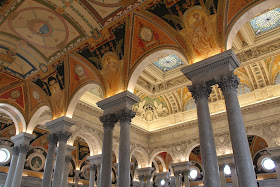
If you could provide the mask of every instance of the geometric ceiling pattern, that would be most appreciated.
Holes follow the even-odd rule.
[[[171,55],[167,56],[158,60],[159,61],[154,62],[153,64],[164,72],[171,70],[175,68],[184,64],[182,60],[176,55]]]
[[[280,8],[275,8],[277,9],[274,9],[258,16],[250,20],[250,23],[256,35],[263,33],[279,26],[280,26]]]

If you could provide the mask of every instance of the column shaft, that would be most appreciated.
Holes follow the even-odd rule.
[[[208,187],[220,187],[220,181],[218,165],[216,152],[216,148],[214,140],[214,136],[211,122],[209,109],[208,102],[208,98],[211,92],[211,87],[204,85],[191,86],[189,89],[195,99],[197,108],[197,114],[199,131],[200,145],[202,163],[203,167],[204,179],[204,185]]]
[[[95,165],[91,165],[90,168],[90,176],[89,187],[94,187],[95,185],[95,181],[96,167]]]
[[[17,164],[19,155],[19,151],[20,151],[18,146],[14,146],[16,147],[13,147],[13,153],[9,169],[7,177],[5,182],[5,186],[3,187],[10,187],[12,184],[13,179]]]
[[[71,156],[69,155],[68,154],[65,158],[65,164],[64,168],[63,175],[62,187],[66,187],[68,186],[68,182],[69,168],[69,164],[71,160]]]
[[[29,145],[21,145],[20,147],[20,151],[17,164],[15,173],[13,179],[12,185],[10,186],[15,187],[20,187],[22,178],[22,176],[24,168],[24,163],[25,165],[27,151],[29,150]]]
[[[62,185],[63,176],[63,172],[65,164],[66,149],[66,145],[67,141],[71,134],[70,132],[61,132],[58,137],[59,137],[58,142],[59,142],[58,151],[56,158],[55,164],[54,175],[53,180],[52,187],[61,187]]]
[[[184,179],[185,187],[190,187],[189,174],[189,169],[188,171],[184,173]]]
[[[104,127],[103,145],[102,152],[101,171],[101,187],[110,187],[112,182],[111,176],[112,168],[112,149],[113,139],[112,141],[113,135],[113,127]]]
[[[224,166],[222,163],[219,167],[220,178],[221,182],[221,187],[226,187],[226,180],[224,172]]]
[[[256,177],[251,156],[250,150],[246,133],[243,120],[237,95],[237,89],[239,82],[238,76],[231,74],[233,75],[223,77],[221,82],[219,83],[219,87],[222,89],[225,100],[226,107],[228,119],[230,133],[233,150],[234,160],[235,162],[239,185],[241,187],[257,187]]]
[[[101,174],[100,169],[101,171],[101,165],[99,165],[101,164],[97,165],[97,187],[100,187]]]
[[[181,187],[181,181],[180,174],[178,173],[174,173],[175,177],[175,181],[176,187]]]
[[[118,172],[119,176],[118,181],[118,187],[129,187],[130,185],[130,121],[121,121],[120,128],[120,134],[119,153],[119,163]]]
[[[51,187],[52,178],[54,162],[55,158],[55,152],[57,141],[57,136],[56,138],[55,134],[49,134],[47,138],[49,142],[48,149],[44,171],[43,178],[42,182],[41,187]]]

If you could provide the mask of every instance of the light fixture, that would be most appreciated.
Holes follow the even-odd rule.
[[[7,149],[3,148],[1,148],[0,151],[0,163],[4,163],[8,161],[10,157],[10,153]]]
[[[165,180],[163,178],[160,183],[162,187],[163,186],[165,185]]]
[[[227,175],[231,175],[231,170],[229,166],[230,165],[225,165],[224,168],[224,174]]]
[[[198,171],[196,169],[192,168],[191,170],[190,168],[189,177],[192,181],[193,180],[197,179],[198,175]]]
[[[266,157],[262,159],[264,160],[261,161],[261,165],[265,170],[270,171],[274,170],[275,168],[275,164],[272,159],[268,158],[270,157]]]

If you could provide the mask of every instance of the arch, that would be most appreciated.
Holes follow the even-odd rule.
[[[68,141],[68,144],[73,145],[74,143],[74,142],[78,136],[84,139],[88,145],[90,150],[90,154],[91,156],[99,154],[101,154],[102,150],[101,148],[102,142],[97,133],[93,130],[89,128],[85,127],[80,129],[74,133],[73,134]]]
[[[2,112],[9,116],[12,120],[14,123],[16,131],[16,134],[27,131],[26,130],[26,122],[24,117],[20,111],[18,109],[11,105],[6,103],[0,103],[0,112]]]
[[[29,122],[27,127],[27,131],[25,132],[32,134],[33,132],[33,131],[37,125],[42,119],[40,119],[40,117],[45,111],[49,110],[51,111],[50,107],[45,105],[46,106],[42,106],[37,110],[36,111],[31,118]],[[50,116],[45,118],[44,117],[44,121],[43,123],[50,121],[51,121],[52,117]]]
[[[162,152],[164,152],[168,153],[171,157],[173,161],[175,160],[175,156],[171,150],[164,148],[162,149],[157,149],[153,151],[150,155],[149,166],[147,167],[151,167],[152,165],[152,163],[156,155]]]
[[[96,86],[102,87],[99,83],[95,81],[91,81],[91,83],[86,83],[81,85],[73,95],[73,96],[68,106],[66,114],[67,117],[72,118],[74,111],[75,108],[81,97],[88,91]],[[104,91],[102,88],[103,91],[104,93]]]
[[[226,41],[225,46],[226,44],[226,50],[231,49],[233,41],[237,33],[241,28],[244,24],[254,17],[260,14],[261,14],[269,9],[274,8],[280,6],[280,1],[278,0],[267,0],[259,3],[242,14],[233,24],[231,28],[226,37]]]
[[[167,170],[167,168],[163,159],[159,156],[155,156],[155,158],[156,158],[160,161],[163,168],[163,172],[166,172]]]
[[[252,128],[250,129],[249,127],[247,130],[247,136],[256,136],[260,137],[265,140],[268,146],[268,147],[272,147],[276,145],[274,144],[272,139],[264,134],[263,133],[262,131],[260,132],[257,131]]]
[[[130,157],[135,156],[135,159],[136,157],[138,163],[139,163],[141,168],[148,167],[149,162],[149,158],[147,152],[141,147],[137,147],[132,150],[130,155],[132,156]]]
[[[188,161],[189,161],[189,157],[191,153],[194,148],[200,145],[198,141],[195,141],[193,142],[189,145],[188,146],[186,149],[184,156],[185,160]]]
[[[177,50],[173,49],[169,49],[163,48],[165,49],[160,49],[155,52],[152,53],[145,57],[137,66],[134,70],[130,77],[128,84],[127,90],[133,93],[136,85],[136,83],[140,75],[147,66],[151,64],[151,62],[155,61],[155,59],[159,59],[169,55],[174,54],[178,56],[183,62],[187,63],[188,61],[184,55],[180,52]]]

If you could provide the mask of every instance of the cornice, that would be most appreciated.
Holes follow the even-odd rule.
[[[102,116],[103,114],[103,113],[102,109],[101,109],[96,106],[94,106],[82,101],[79,101],[77,105],[77,109],[78,108],[82,110],[86,111],[91,114],[95,114],[97,116]]]

